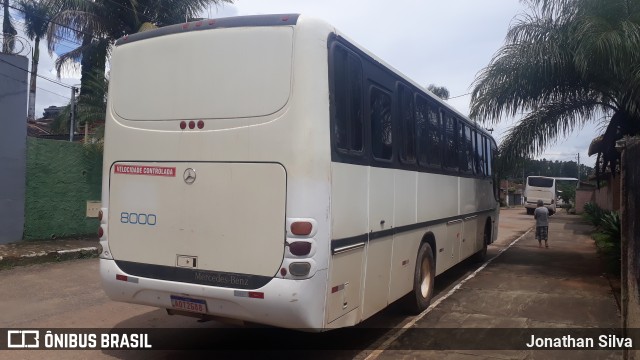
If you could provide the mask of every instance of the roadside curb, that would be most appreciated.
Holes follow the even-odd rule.
[[[43,263],[58,262],[77,259],[92,258],[98,257],[100,252],[98,247],[83,247],[85,248],[80,248],[64,250],[34,252],[27,254],[16,256],[0,256],[0,270],[12,268],[18,266],[30,265]]]

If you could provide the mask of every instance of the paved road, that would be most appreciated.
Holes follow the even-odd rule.
[[[2,292],[0,299],[0,327],[23,328],[27,327],[108,328],[194,328],[229,327],[215,322],[199,323],[189,317],[167,316],[164,310],[144,306],[112,302],[102,292],[98,275],[98,259],[88,259],[54,264],[44,264],[17,268],[0,272],[0,288]],[[434,303],[441,301],[438,309],[419,321],[437,321],[423,326],[437,326],[445,313],[459,316],[459,322],[469,321],[470,317],[459,315],[471,310],[461,310],[466,306],[487,318],[496,304],[489,301],[471,302],[479,296],[487,296],[481,290],[470,292],[468,284],[454,296],[450,296],[452,289],[482,265],[465,262],[437,278]],[[3,354],[3,358],[38,359],[45,357],[53,359],[84,358],[120,358],[124,359],[171,358],[187,354],[164,351],[59,351],[49,352],[45,355],[40,351],[15,351]],[[502,211],[498,241],[488,249],[490,259],[531,227],[533,223],[532,217],[526,215],[523,209],[510,209]],[[388,347],[389,333],[373,333],[355,338],[354,350],[325,353],[319,352],[303,355],[318,358],[363,358],[371,355],[371,351],[362,351],[361,349],[374,347]],[[522,254],[498,265],[480,271],[484,276],[476,276],[476,280],[485,281],[485,286],[492,287],[501,281],[513,285],[519,283],[517,276],[526,276],[526,270],[522,270],[521,265],[512,261],[522,261]],[[358,326],[362,329],[385,329],[402,328],[412,324],[416,318],[403,315],[394,305]],[[335,336],[301,335],[284,330],[274,329],[270,333],[276,341],[292,341],[315,342],[317,347],[325,347],[327,342],[336,341]],[[531,304],[515,295],[509,299],[498,296],[494,300],[518,308],[517,299]],[[373,357],[395,357],[393,350],[375,353]],[[530,286],[539,289],[554,284],[531,281]],[[215,339],[199,339],[202,343],[215,344]],[[251,339],[230,339],[240,343]],[[417,355],[403,353],[398,355],[412,357]],[[524,248],[525,252],[539,249]],[[551,318],[556,316],[556,312],[547,315]],[[283,354],[270,354],[286,358]]]

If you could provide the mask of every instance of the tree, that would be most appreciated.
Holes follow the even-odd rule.
[[[434,84],[430,84],[427,88],[429,91],[443,100],[448,100],[450,96],[450,94],[447,88],[445,87],[437,86]]]
[[[48,4],[42,1],[28,0],[21,0],[17,6],[24,14],[24,27],[25,33],[29,39],[34,41],[34,47],[32,55],[32,63],[30,77],[28,116],[28,120],[35,120],[35,114],[36,86],[39,58],[39,47],[40,39],[46,35],[47,29],[52,11]]]
[[[502,164],[509,163],[519,158],[538,154],[560,135],[566,136],[586,123],[604,119],[606,126],[602,139],[594,151],[598,156],[596,163],[596,175],[606,166],[614,170],[620,156],[615,149],[615,141],[625,135],[634,135],[640,133],[640,0],[526,0],[531,7],[530,13],[522,14],[508,31],[505,45],[496,53],[487,67],[480,72],[473,85],[470,116],[479,121],[496,123],[504,116],[515,116],[521,112],[526,114],[508,133],[501,143]]]
[[[100,98],[104,97],[104,92],[94,94],[92,91],[104,91],[99,88],[88,86],[94,72],[100,72],[104,74],[106,66],[106,60],[115,41],[122,36],[158,26],[164,26],[182,22],[186,19],[193,19],[210,4],[229,3],[233,0],[140,0],[136,1],[122,0],[48,0],[61,10],[53,17],[48,29],[47,38],[50,53],[52,53],[57,45],[71,38],[76,40],[80,45],[76,48],[60,56],[56,61],[56,69],[59,75],[64,68],[75,64],[80,60],[81,72],[81,91],[78,102],[83,103],[87,97],[92,98]]]
[[[12,23],[10,14],[9,9],[9,0],[3,0],[3,15],[2,48],[2,53],[10,53],[13,51],[15,43],[13,38],[18,34],[14,27]]]

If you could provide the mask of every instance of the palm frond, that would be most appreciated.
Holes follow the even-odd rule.
[[[542,153],[544,149],[555,141],[561,136],[566,137],[576,130],[580,129],[586,123],[608,112],[593,102],[589,97],[568,102],[550,103],[541,107],[536,111],[530,113],[516,124],[503,139],[500,147],[501,161],[508,164],[526,157]]]
[[[58,78],[59,78],[63,70],[72,70],[76,69],[79,65],[79,60],[81,59],[83,52],[86,48],[86,46],[80,46],[74,49],[73,49],[68,52],[61,55],[56,59],[54,63]]]

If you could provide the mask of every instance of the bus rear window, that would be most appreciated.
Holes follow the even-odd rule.
[[[112,100],[112,109],[122,118],[129,120],[223,119],[255,117],[273,114],[283,108],[289,99],[291,84],[293,33],[293,27],[270,27],[231,28],[180,33],[157,37],[118,46],[114,51],[111,73],[110,96]]]
[[[533,177],[529,177],[528,180],[528,184],[529,186],[540,187],[551,188],[553,185],[553,179],[545,178]]]

